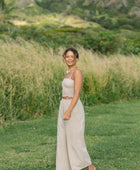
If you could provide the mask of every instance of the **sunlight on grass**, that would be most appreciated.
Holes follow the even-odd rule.
[[[81,19],[80,17],[71,15],[67,16],[61,15],[57,15],[57,16],[60,20],[61,21],[65,24],[63,25],[66,25],[74,27],[79,27],[83,28],[92,27],[94,28],[99,27],[97,28],[102,27],[100,25],[94,22],[89,22]]]
[[[28,17],[28,20],[22,21],[21,19],[19,20],[15,19],[17,20],[11,20],[12,23],[16,25],[25,25],[38,24],[36,25],[43,24],[56,25],[60,27],[61,26],[69,26],[83,28],[91,27],[92,28],[100,28],[102,27],[98,24],[94,22],[91,22],[84,20],[77,16],[71,15],[58,14],[52,13],[54,14],[48,14],[44,15],[44,14],[34,16],[32,19],[32,17]],[[30,22],[31,21],[33,22]]]
[[[18,26],[23,25],[28,25],[30,24],[25,21],[15,20],[14,20],[11,22],[15,25],[20,25]]]

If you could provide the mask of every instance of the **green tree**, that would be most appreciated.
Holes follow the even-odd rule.
[[[45,9],[47,9],[53,12],[61,12],[65,11],[65,10],[67,7],[71,2],[70,2],[67,0],[35,0],[35,3],[39,6]]]
[[[0,25],[3,21],[3,12],[5,7],[5,3],[4,0],[0,0]]]
[[[4,10],[5,5],[5,1],[4,0],[0,0],[0,12]]]
[[[8,1],[2,0],[0,0],[0,23],[4,22],[2,21],[6,22],[6,20],[7,20],[12,17],[10,15],[11,11],[12,11],[17,8],[17,3],[16,5],[15,0]]]
[[[35,3],[39,6],[43,8],[50,9],[51,4],[55,1],[53,0],[35,0]]]

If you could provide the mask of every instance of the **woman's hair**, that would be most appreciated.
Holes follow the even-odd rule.
[[[68,51],[72,51],[74,53],[75,57],[79,59],[79,54],[77,50],[75,48],[72,47],[68,48],[64,51],[63,56],[64,58],[65,56]]]

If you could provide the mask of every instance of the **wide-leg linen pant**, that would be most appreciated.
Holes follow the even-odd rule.
[[[56,160],[56,170],[80,170],[90,165],[91,164],[91,160],[89,154],[88,154],[84,138],[85,120],[85,115],[83,106],[81,102],[80,97],[78,100],[71,113],[71,118],[68,120],[63,120],[63,116],[65,112],[68,108],[70,104],[72,99],[64,99],[62,98],[60,102],[58,118],[57,123],[57,141]]]

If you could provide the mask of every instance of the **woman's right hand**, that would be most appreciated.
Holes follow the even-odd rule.
[[[68,111],[67,110],[64,114],[63,119],[65,120],[69,120],[71,116],[71,113]]]

